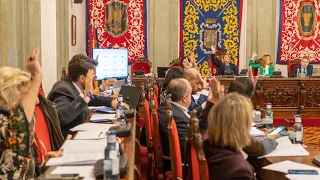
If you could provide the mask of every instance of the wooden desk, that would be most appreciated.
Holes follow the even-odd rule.
[[[135,163],[137,161],[135,160],[136,154],[136,130],[137,132],[136,125],[136,116],[133,118],[128,118],[128,122],[131,123],[132,127],[132,135],[128,137],[125,137],[121,144],[122,144],[124,149],[124,153],[128,158],[128,162],[129,162],[126,176],[123,178],[120,179],[125,180],[131,180],[135,179],[135,169],[137,169],[137,167]],[[55,166],[51,166],[53,167],[49,167],[45,172],[45,174],[49,174],[57,167]]]
[[[320,155],[320,150],[319,152],[316,148],[318,147],[313,147],[309,146],[309,141],[307,141],[309,132],[310,133],[315,133],[310,131],[315,128],[305,128],[304,131],[304,141],[309,147],[304,148],[310,153],[308,156],[286,157],[270,157],[259,159],[255,157],[249,157],[248,161],[249,161],[252,166],[254,167],[255,171],[260,178],[268,180],[271,179],[280,180],[284,180],[288,179],[286,178],[284,173],[262,169],[262,167],[275,163],[276,163],[287,160],[312,166],[317,167],[319,167],[317,165],[312,162],[312,158],[317,155]]]
[[[254,95],[252,97],[252,101],[254,108],[266,108],[266,103],[272,103],[272,107],[274,112],[274,118],[278,119],[293,118],[295,114],[300,113],[303,118],[320,118],[320,99],[317,97],[320,93],[320,78],[299,78],[301,79],[293,78],[266,78],[260,77],[256,87]],[[217,78],[227,89],[230,84],[235,78]],[[131,78],[136,85],[137,86],[141,86],[142,83],[146,84],[146,78]],[[165,78],[157,78],[158,84],[161,85]]]

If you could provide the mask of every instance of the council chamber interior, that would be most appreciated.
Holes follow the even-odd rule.
[[[0,179],[144,179],[192,179],[196,180],[217,179],[256,179],[260,180],[305,179],[320,179],[320,45],[320,1],[314,0],[153,0],[0,0],[0,39],[2,43],[0,65]]]

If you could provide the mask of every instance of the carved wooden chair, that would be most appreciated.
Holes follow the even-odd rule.
[[[193,110],[189,121],[188,140],[190,145],[189,154],[190,159],[189,160],[189,176],[191,176],[191,179],[196,180],[205,180],[209,179],[209,172],[208,167],[203,149],[203,142],[199,127],[199,121],[196,115],[196,110]]]
[[[292,60],[288,62],[287,68],[288,72],[288,76],[291,74],[295,66],[299,65],[301,60],[302,59],[294,59],[296,60]]]
[[[154,128],[153,135],[153,149],[155,156],[155,165],[157,169],[157,171],[154,176],[158,175],[159,179],[165,179],[165,173],[163,170],[163,160],[167,160],[170,161],[170,157],[166,156],[163,155],[163,153],[161,141],[159,126],[159,122],[157,110],[155,108],[155,103],[152,99],[151,104],[152,104],[151,107],[152,111],[151,112],[151,120],[153,123]]]
[[[153,100],[155,104],[153,105],[155,105],[155,109],[158,110],[159,105],[158,100],[158,96],[156,95],[157,87],[154,82],[151,82],[150,85],[151,88],[149,90],[150,99],[149,97],[150,104],[152,100]]]
[[[152,65],[152,63],[148,60],[144,58],[139,58],[135,60],[131,66],[131,74],[134,75],[137,71],[141,71],[145,73],[143,74],[147,74],[150,73]]]
[[[63,68],[62,71],[60,80],[62,80],[66,79],[67,75],[65,68]]]
[[[167,110],[168,128],[168,135],[170,151],[171,166],[172,178],[173,180],[182,179],[183,179],[182,162],[180,147],[179,137],[177,128],[174,118],[173,120],[172,112],[171,95],[168,95],[168,97],[166,103]]]
[[[173,60],[172,61],[169,65],[171,67],[183,67],[183,63],[182,65],[183,59],[182,58],[178,58]]]

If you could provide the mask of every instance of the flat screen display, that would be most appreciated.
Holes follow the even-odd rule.
[[[98,80],[99,80],[111,78],[116,78],[118,79],[127,78],[128,72],[128,50],[126,49],[93,49],[93,57],[95,60],[98,56],[98,64],[96,70],[97,81]]]

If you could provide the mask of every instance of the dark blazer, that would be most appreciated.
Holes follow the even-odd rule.
[[[107,106],[111,107],[111,103],[113,99],[108,97],[96,96],[94,94],[94,98],[90,100],[88,105],[80,95],[78,91],[71,81],[66,81],[62,80],[55,83],[51,91],[48,96],[48,99],[52,101],[57,104],[58,117],[59,117],[62,133],[65,138],[69,134],[71,134],[70,129],[78,125],[83,123],[89,115],[89,111],[88,106]]]
[[[173,117],[176,123],[179,137],[181,154],[182,156],[182,160],[183,162],[185,153],[186,139],[188,135],[188,129],[187,127],[189,120],[188,118],[180,108],[173,104],[172,105],[172,111]],[[168,137],[168,127],[167,114],[167,110],[165,104],[161,104],[159,107],[158,111],[159,125],[159,130],[161,138],[163,153],[166,156],[170,156],[170,149]],[[164,172],[170,170],[171,170],[171,166],[170,161],[164,161],[163,166]]]
[[[296,65],[298,66],[295,66],[293,70],[290,74],[289,76],[292,77],[297,77],[297,74],[298,68],[301,74],[301,68],[302,70],[301,65]],[[313,70],[313,66],[309,64],[307,67],[307,76],[312,76]]]
[[[201,105],[205,102],[207,101],[207,97],[206,95],[200,94],[200,96],[197,102],[196,101],[192,95],[191,98],[191,102],[188,108],[189,111],[191,111],[195,109],[197,112],[197,116],[199,116],[202,110],[202,106]]]
[[[62,134],[60,125],[57,111],[56,106],[56,104],[55,104],[40,94],[38,94],[39,100],[39,105],[45,117],[46,123],[47,121],[48,130],[50,137],[50,142],[52,151],[57,151],[60,149],[64,142],[64,138]]]
[[[211,60],[214,65],[218,67],[218,75],[224,75],[225,65],[224,63],[216,60],[215,58],[215,54],[212,54],[211,56]],[[234,73],[235,76],[238,76],[238,69],[237,65],[235,65],[231,63],[230,64],[230,68]]]
[[[250,180],[256,180],[253,167],[245,160],[240,151],[235,151],[227,148],[223,148],[215,147],[214,145],[210,144],[208,140],[207,139],[204,143],[204,150],[207,160],[209,171],[210,180],[211,179],[218,179],[229,180],[233,179]]]

